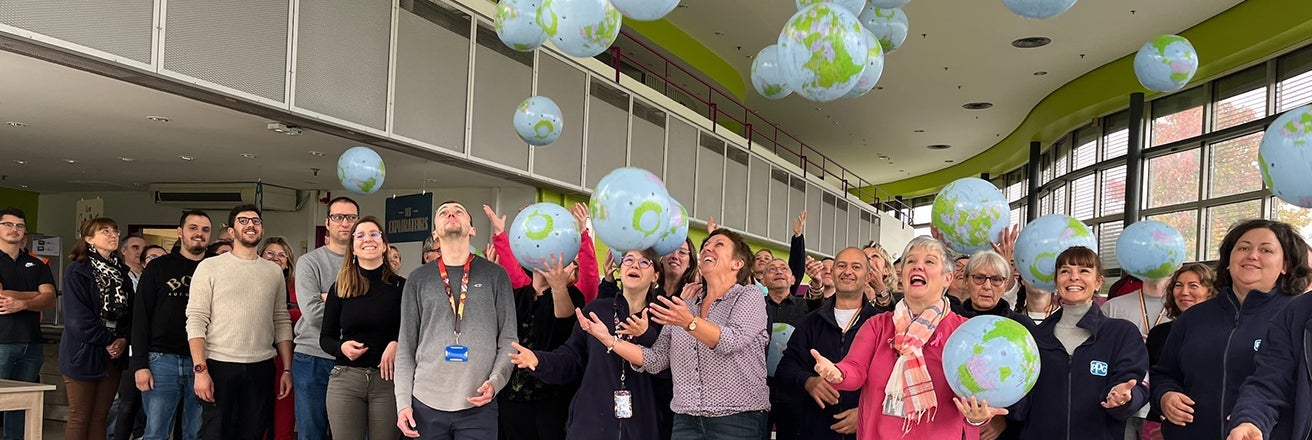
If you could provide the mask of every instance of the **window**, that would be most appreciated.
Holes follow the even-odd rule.
[[[1015,207],[1010,210],[1010,220],[1009,225],[1014,226],[1023,225],[1025,218],[1023,212],[1026,206],[1022,205],[1021,206]]]
[[[1048,151],[1043,153],[1041,157],[1041,174],[1040,185],[1046,184],[1053,179],[1053,152],[1051,149]]]
[[[1039,214],[1043,215],[1052,214],[1052,209],[1051,211],[1053,198],[1052,193],[1048,193],[1041,197],[1040,202]]]
[[[1267,79],[1265,65],[1262,64],[1219,80],[1214,83],[1216,91],[1217,101],[1214,110],[1214,129],[1219,130],[1235,126],[1262,118],[1266,116]]]
[[[1277,111],[1282,113],[1312,102],[1312,45],[1281,57],[1277,62],[1277,74],[1276,95]]]
[[[1116,167],[1099,171],[1100,191],[1099,215],[1104,216],[1124,212],[1126,184],[1126,165],[1121,165]]]
[[[1123,229],[1123,220],[1098,224],[1095,230],[1098,241],[1098,253],[1104,267],[1109,269],[1120,268],[1116,255],[1116,243],[1120,236]]]
[[[1078,219],[1083,220],[1091,219],[1094,215],[1094,203],[1096,194],[1095,183],[1096,175],[1091,173],[1074,181],[1071,185],[1071,202],[1070,215]]]
[[[1199,195],[1199,183],[1201,149],[1195,148],[1189,150],[1156,157],[1149,159],[1147,169],[1147,206],[1151,208],[1196,201]]]
[[[1078,170],[1095,164],[1097,157],[1096,153],[1097,141],[1097,129],[1094,127],[1087,127],[1077,132],[1076,139],[1076,145],[1074,153],[1074,159],[1073,170]]]
[[[1182,234],[1185,244],[1186,249],[1185,256],[1185,261],[1197,261],[1198,231],[1198,218],[1196,210],[1186,210],[1152,216],[1147,218],[1173,227]]]
[[[1056,145],[1055,149],[1057,153],[1054,162],[1054,178],[1061,177],[1067,174],[1070,170],[1070,149],[1066,138],[1064,138]]]
[[[1204,105],[1207,100],[1206,87],[1196,87],[1190,90],[1178,93],[1162,99],[1152,101],[1151,145],[1155,147],[1198,136],[1203,133]]]
[[[1105,134],[1102,160],[1108,160],[1124,156],[1128,153],[1129,139],[1129,118],[1128,111],[1112,115],[1104,119]]]
[[[1303,208],[1292,204],[1287,203],[1277,197],[1272,197],[1269,205],[1271,208],[1270,218],[1280,221],[1288,223],[1297,228],[1304,237],[1312,235],[1312,209]]]
[[[912,221],[918,224],[927,224],[931,223],[932,200],[927,204],[917,206],[912,209]]]
[[[1262,189],[1263,182],[1258,165],[1258,152],[1263,132],[1258,132],[1209,145],[1209,173],[1208,178],[1209,188],[1208,197],[1216,198]]]
[[[1068,214],[1067,199],[1067,194],[1068,190],[1066,185],[1062,185],[1053,189],[1052,193],[1053,195],[1053,205],[1052,213],[1066,215]]]
[[[1243,220],[1261,217],[1261,200],[1250,200],[1242,202],[1212,207],[1207,209],[1207,228],[1206,259],[1213,260],[1220,258],[1218,250],[1225,235],[1232,226]]]
[[[1007,180],[1008,184],[1005,193],[1009,202],[1017,202],[1025,197],[1028,183],[1024,175],[1023,168],[1007,174]]]

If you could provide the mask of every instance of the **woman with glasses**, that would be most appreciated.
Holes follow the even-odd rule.
[[[566,425],[566,438],[588,440],[631,439],[668,439],[670,414],[668,400],[660,400],[652,376],[639,371],[600,341],[592,337],[580,327],[574,327],[568,341],[554,350],[531,350],[518,344],[513,345],[519,352],[511,355],[512,363],[522,369],[529,369],[532,375],[549,384],[579,383],[579,388],[569,405],[569,419]],[[646,308],[658,295],[658,275],[663,272],[655,251],[649,250],[626,252],[620,264],[622,292],[620,296],[601,298],[588,304],[579,314],[599,316],[608,330],[617,334],[618,338],[649,347],[661,331],[662,325],[649,321]],[[627,412],[618,413],[615,404],[617,396],[622,396],[628,403]]]
[[[141,262],[143,269],[151,262],[156,259],[164,256],[168,253],[162,246],[156,245],[149,245],[142,251],[141,258]]]
[[[133,293],[127,267],[118,251],[120,233],[117,222],[108,218],[96,218],[83,223],[80,232],[81,239],[70,254],[70,263],[63,284],[63,306],[65,323],[59,348],[59,370],[65,382],[68,402],[68,416],[64,439],[106,439],[107,417],[127,359],[126,352],[131,326],[131,300]]]
[[[1003,295],[1011,277],[1011,266],[1001,254],[991,251],[981,251],[970,257],[965,266],[964,278],[967,285],[968,297],[961,307],[960,313],[967,318],[983,315],[991,315],[1007,317],[1020,323],[1032,331],[1036,325],[1028,316],[1014,311]]]
[[[400,433],[395,423],[397,410],[393,384],[393,376],[400,322],[402,290],[406,281],[394,273],[386,260],[388,245],[378,219],[368,216],[359,219],[354,226],[341,268],[328,294],[325,305],[320,343],[321,349],[335,357],[336,363],[330,374],[326,397],[326,405],[332,437],[340,439],[396,439]]]
[[[266,260],[277,263],[283,272],[287,288],[287,301],[290,320],[294,326],[301,316],[301,312],[296,302],[295,289],[295,270],[296,256],[293,250],[284,237],[278,236],[265,238],[258,250],[259,255]],[[274,440],[291,440],[295,438],[294,430],[295,426],[295,399],[275,399],[273,431],[272,436]],[[280,377],[285,368],[282,364],[281,357],[275,356],[275,370]]]

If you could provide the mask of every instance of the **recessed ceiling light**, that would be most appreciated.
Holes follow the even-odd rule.
[[[27,164],[27,162],[23,160],[14,160],[13,162],[19,165],[23,165]]]
[[[64,161],[68,164],[76,164],[77,162],[76,160],[68,159],[67,159]]]
[[[925,148],[927,148],[933,150],[944,150],[949,149],[952,147],[950,145],[944,144],[933,144],[935,145],[930,145]]]
[[[1044,76],[1048,74],[1048,72],[1046,71],[1037,71],[1032,74],[1035,76]]]
[[[26,127],[29,125],[27,124],[22,122],[14,121],[9,121],[5,123],[10,126],[19,128]]]
[[[307,179],[303,182],[310,184],[317,184],[317,182],[315,180]]]
[[[166,117],[160,116],[147,116],[147,119],[152,121],[159,122],[167,122],[171,121]]]
[[[181,155],[180,154],[179,159],[186,161],[193,161],[194,159],[194,157],[193,156]]]
[[[241,155],[243,158],[252,159],[256,158],[257,157],[255,154],[247,153],[242,153]]]
[[[717,36],[722,36],[723,34],[723,32],[717,31],[713,33]]]
[[[969,110],[980,110],[992,108],[994,104],[987,102],[973,102],[969,103],[965,103],[962,107]]]
[[[439,180],[435,178],[429,178],[425,180],[428,183],[435,183]]]
[[[23,189],[27,189],[30,188],[29,185],[24,184],[20,184],[19,187]]]
[[[118,159],[123,162],[133,162],[137,159],[126,157],[119,157]]]
[[[875,89],[878,90],[884,90],[884,87],[882,86],[876,86]]]
[[[1017,39],[1011,42],[1011,45],[1017,48],[1036,48],[1045,46],[1051,43],[1051,39],[1047,37],[1028,37]]]
[[[296,126],[278,122],[271,122],[266,125],[266,129],[281,134],[292,136],[296,136],[302,134],[302,129]]]
[[[323,157],[326,156],[326,153],[319,151],[311,150],[307,152],[313,156],[319,157]]]
[[[917,129],[913,131],[916,133],[923,133],[926,131],[922,129]]]
[[[954,160],[950,159],[948,159],[943,161],[946,163],[954,163]]]

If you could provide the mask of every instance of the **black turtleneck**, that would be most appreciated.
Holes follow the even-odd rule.
[[[1024,314],[1016,312],[1011,308],[1007,301],[1003,299],[999,299],[998,303],[992,308],[987,310],[979,310],[974,307],[971,300],[967,299],[956,311],[964,317],[971,318],[982,315],[989,315],[1005,317],[1016,321],[1020,323],[1028,329],[1032,331],[1036,326],[1032,319]]]
[[[322,349],[335,357],[338,365],[357,367],[377,367],[388,344],[397,340],[400,322],[401,296],[405,280],[395,274],[385,283],[382,279],[382,266],[372,270],[360,270],[369,282],[369,287],[365,295],[342,299],[337,295],[335,283],[329,290],[325,304],[320,344]],[[353,362],[341,353],[342,342],[353,340],[362,343],[369,349]]]

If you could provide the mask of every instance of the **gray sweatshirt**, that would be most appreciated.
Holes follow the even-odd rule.
[[[307,253],[298,259],[295,277],[295,290],[298,306],[302,313],[301,318],[295,324],[294,352],[331,360],[333,357],[322,350],[319,345],[325,304],[319,294],[327,293],[336,280],[344,259],[344,255],[333,253],[326,245]]]
[[[513,368],[508,356],[513,350],[511,344],[518,341],[515,303],[509,278],[503,268],[481,257],[471,255],[472,261],[459,345],[468,346],[468,362],[449,362],[444,360],[446,346],[455,344],[454,315],[443,286],[439,270],[434,264],[426,264],[412,272],[405,285],[402,296],[400,332],[395,367],[395,391],[398,411],[411,407],[413,398],[434,409],[445,411],[457,411],[474,407],[466,399],[477,394],[476,390],[486,381],[491,380],[496,393],[506,385]],[[452,291],[458,303],[463,266],[447,266]]]

